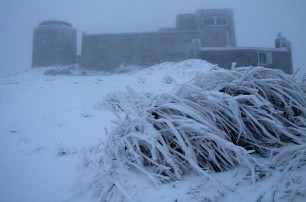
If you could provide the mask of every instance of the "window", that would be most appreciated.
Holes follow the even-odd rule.
[[[266,65],[271,64],[273,63],[272,58],[272,53],[270,52],[259,52],[258,55],[258,64],[261,65]]]
[[[217,25],[227,25],[227,19],[225,18],[218,17],[220,18],[216,18]]]
[[[204,18],[205,25],[215,25],[215,21],[214,18],[206,18],[205,20]]]
[[[267,58],[267,57],[265,53],[259,53],[259,57],[258,55],[259,59],[259,64],[266,64]]]
[[[204,20],[204,24],[207,26],[223,26],[228,24],[227,19],[226,17],[220,16],[208,16],[210,17],[206,17]]]

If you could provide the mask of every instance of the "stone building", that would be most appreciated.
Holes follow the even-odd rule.
[[[286,48],[242,48],[238,47],[232,48],[211,48],[202,48],[198,53],[197,59],[198,58],[209,61],[210,63],[217,64],[221,67],[225,68],[230,69],[234,62],[236,67],[245,66],[262,66],[270,68],[277,68],[282,70],[287,73],[292,73],[293,71],[292,65],[291,52]]]
[[[202,47],[236,47],[235,33],[233,21],[233,14],[231,9],[210,9],[208,10],[198,10],[193,14],[181,14],[176,17],[176,27],[172,28],[162,28],[155,32],[116,34],[85,34],[82,39],[81,62],[81,67],[88,69],[96,69],[107,70],[115,68],[121,65],[150,65],[166,61],[180,61],[186,59],[186,52],[193,39],[199,39]]]
[[[243,66],[262,66],[272,68],[278,68],[288,73],[292,73],[292,67],[291,48],[290,44],[280,33],[276,40],[274,48],[247,48],[237,47],[236,42],[233,11],[230,9],[201,9],[193,13],[176,15],[176,26],[169,28],[161,28],[153,32],[101,34],[83,34],[82,39],[80,61],[80,67],[84,69],[93,70],[111,71],[122,65],[132,65],[147,66],[167,61],[176,62],[191,58],[202,59],[224,68],[231,68],[234,62],[236,67]],[[41,23],[36,29],[34,36],[33,59],[32,67],[59,64],[70,64],[76,61],[76,43],[75,30],[67,23],[56,21],[49,21]]]
[[[60,21],[46,21],[41,23],[40,23],[38,27],[34,29],[33,47],[32,62],[32,67],[46,66],[59,65],[65,65],[74,64],[76,61],[76,29],[72,28],[72,26],[68,23]]]
[[[230,69],[234,62],[236,67],[245,66],[261,66],[271,68],[275,68],[280,69],[287,73],[293,73],[292,58],[290,41],[289,43],[286,38],[282,37],[280,33],[275,41],[275,48],[269,48],[247,47],[199,47],[193,49],[194,58],[197,58],[209,61],[210,63],[217,64],[221,67]]]

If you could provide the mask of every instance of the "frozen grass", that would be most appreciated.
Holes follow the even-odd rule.
[[[206,74],[201,74],[197,76],[189,83],[183,85],[174,93],[163,94],[150,98],[138,95],[129,87],[127,91],[128,96],[110,96],[107,100],[112,109],[120,109],[115,129],[110,132],[108,141],[103,147],[102,151],[95,155],[102,155],[98,168],[108,171],[107,166],[111,165],[114,160],[121,165],[127,165],[143,173],[157,186],[162,183],[180,180],[191,171],[204,176],[222,186],[211,176],[211,172],[227,171],[238,166],[247,167],[252,177],[252,183],[256,183],[267,171],[268,167],[273,168],[284,165],[287,170],[304,163],[306,124],[306,96],[303,83],[296,80],[291,76],[277,70],[260,67],[246,67],[230,70],[226,70],[217,68]],[[259,163],[251,153],[256,153],[264,157],[271,157],[268,164]],[[291,145],[289,152],[284,149]],[[115,103],[111,103],[112,98],[116,99]]]
[[[214,91],[223,92],[232,96],[238,103],[242,117],[242,121],[246,127],[244,127],[244,132],[235,130],[234,133],[244,134],[242,138],[240,135],[236,141],[238,145],[242,144],[248,147],[252,147],[265,156],[269,156],[271,148],[281,146],[289,142],[294,142],[301,145],[305,140],[305,128],[306,124],[305,115],[306,98],[302,83],[298,82],[290,75],[285,74],[281,71],[260,67],[255,68],[247,67],[234,69],[230,71],[220,69],[205,75],[199,75],[193,80],[193,84],[205,90],[209,89]],[[205,84],[205,81],[212,82],[208,88]]]

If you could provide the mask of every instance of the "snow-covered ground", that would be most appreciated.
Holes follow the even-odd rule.
[[[190,80],[199,73],[209,71],[214,65],[198,60],[190,60],[179,63],[165,63],[137,71],[132,71],[114,74],[92,73],[85,75],[78,74],[50,76],[43,73],[49,68],[36,68],[14,75],[0,78],[0,201],[16,202],[25,201],[37,202],[44,201],[97,201],[94,187],[86,188],[86,179],[91,179],[95,172],[82,167],[84,157],[89,149],[106,138],[106,130],[112,130],[112,121],[117,117],[103,105],[104,97],[113,92],[126,92],[127,86],[140,93],[149,93],[154,94],[173,91],[181,84]],[[213,174],[217,181],[223,182],[224,187],[214,183],[203,177],[192,174],[185,176],[184,180],[163,185],[158,189],[146,178],[140,173],[122,168],[118,169],[121,184],[136,201],[209,201],[213,199],[217,201],[273,201],[273,197],[277,201],[306,201],[304,194],[306,190],[306,166],[297,171],[288,172],[280,180],[281,172],[275,171],[254,186],[248,178],[244,167],[221,173]]]

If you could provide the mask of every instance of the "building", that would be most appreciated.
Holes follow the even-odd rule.
[[[60,21],[46,21],[41,23],[40,23],[38,27],[34,29],[33,47],[32,62],[32,67],[46,66],[59,65],[65,65],[74,64],[76,61],[76,29],[72,28],[72,26],[68,23]]]
[[[224,68],[231,68],[234,62],[236,67],[243,66],[262,66],[272,68],[279,68],[288,73],[292,73],[291,45],[280,33],[276,40],[274,48],[247,48],[237,47],[236,40],[233,11],[230,9],[200,9],[193,13],[176,15],[176,26],[169,28],[161,28],[154,32],[127,33],[101,34],[83,34],[82,39],[80,61],[80,67],[84,69],[95,70],[110,71],[123,65],[132,65],[147,66],[167,61],[176,62],[191,58],[207,60],[209,62]],[[75,37],[75,31],[69,24],[56,21],[42,22],[36,31],[35,29],[33,55],[33,66],[38,66],[52,64],[67,64],[73,62],[72,58],[75,53],[74,45]],[[49,33],[50,37],[59,33],[67,33],[65,40],[59,43],[55,40],[51,40],[49,46],[44,46],[44,38],[45,32]],[[53,26],[54,22],[58,28],[58,31],[45,31],[46,27]],[[47,50],[54,54],[48,58],[43,51]],[[38,51],[37,47],[41,47],[40,41],[43,41],[43,48]],[[64,26],[66,31],[62,31]],[[63,49],[64,45],[67,49]]]
[[[230,69],[234,62],[236,67],[245,66],[262,66],[270,68],[275,68],[280,69],[287,73],[293,73],[292,61],[291,48],[290,44],[280,33],[275,41],[275,48],[241,47],[198,47],[197,50],[193,50],[195,58],[199,58],[210,62],[224,68]]]
[[[199,10],[192,14],[181,14],[176,17],[176,27],[172,28],[162,28],[155,32],[139,33],[113,34],[85,34],[82,39],[81,62],[81,68],[107,70],[115,68],[121,65],[140,65],[145,66],[167,61],[180,61],[187,58],[186,53],[191,43],[194,39],[199,39],[202,47],[236,47],[235,33],[233,21],[233,14],[231,9],[212,9],[208,10]]]

